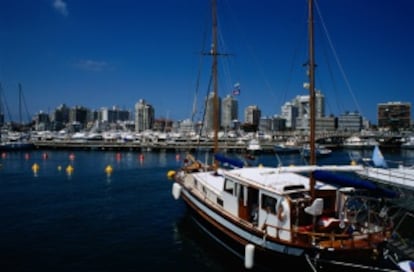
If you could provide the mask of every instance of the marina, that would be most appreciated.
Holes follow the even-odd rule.
[[[3,141],[0,146],[0,150],[6,150],[55,149],[94,150],[134,150],[143,151],[147,150],[162,151],[171,151],[171,152],[184,150],[193,151],[197,149],[212,150],[213,146],[213,139],[209,138],[191,137],[184,135],[176,135],[175,138],[163,136],[161,137],[159,132],[155,131],[139,134],[132,132],[123,132],[124,137],[105,138],[105,136],[111,132],[93,133],[93,138],[86,132],[61,135],[57,133],[33,131],[24,141]],[[257,147],[261,147],[256,152],[285,154],[283,153],[300,153],[308,144],[307,136],[298,132],[288,133],[282,132],[268,135],[262,139],[251,134],[237,137],[223,137],[218,140],[219,149],[231,152],[243,152],[248,150],[252,139],[255,139]],[[343,142],[352,134],[344,132],[317,134],[317,142],[327,149],[336,149],[344,147]],[[386,135],[379,133],[372,137],[377,140],[381,148],[390,149],[398,149],[403,148],[401,139],[404,137],[400,134]],[[290,139],[296,133],[296,144],[291,143]],[[365,150],[370,150],[373,146],[368,146],[364,148],[358,147],[358,149]]]
[[[186,3],[185,7],[166,1],[159,3],[130,2],[115,8],[115,2],[94,3],[54,0],[40,4],[26,3],[25,10],[13,2],[2,4],[5,42],[0,101],[0,271],[17,272],[209,271],[226,272],[233,271],[256,272],[287,270],[310,272],[357,271],[414,272],[414,135],[411,106],[413,98],[406,95],[410,50],[406,30],[414,4],[397,6],[382,2],[374,7],[368,3],[320,3],[316,0],[256,4],[240,2],[229,3],[216,0]],[[28,91],[30,108],[43,109],[29,114],[20,80]],[[13,19],[13,14],[20,14],[25,23]],[[92,25],[89,14],[92,9],[95,15]],[[207,23],[207,28],[200,32],[200,26]]]

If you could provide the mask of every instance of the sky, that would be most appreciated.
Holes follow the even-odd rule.
[[[92,109],[116,107],[133,111],[136,103],[142,98],[155,109],[155,117],[182,120],[191,118],[194,111],[197,119],[201,116],[203,99],[209,92],[209,78],[211,74],[211,57],[207,55],[211,42],[211,4],[209,0],[156,0],[152,1],[126,0],[0,0],[0,79],[2,95],[6,105],[6,119],[19,119],[19,83],[23,94],[23,117],[41,112],[51,112],[63,103],[70,107],[82,106]],[[316,0],[315,5],[315,27],[316,89],[321,91],[325,97],[325,114],[337,116],[344,113],[357,111],[373,123],[377,123],[377,103],[401,102],[414,104],[414,0]],[[300,95],[308,95],[302,84],[307,81],[305,64],[308,59],[307,0],[218,0],[219,64],[219,96],[224,97],[232,93],[235,85],[240,85],[240,94],[235,96],[239,104],[239,120],[244,121],[244,109],[250,105],[257,105],[264,116],[280,115],[282,105]],[[410,116],[414,120],[414,109]],[[192,104],[197,105],[195,112]]]

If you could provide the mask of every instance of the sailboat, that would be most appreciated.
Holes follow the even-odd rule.
[[[313,33],[313,0],[308,0],[309,16],[309,83],[311,111],[310,118],[310,165],[302,166],[246,166],[240,161],[228,158],[218,153],[217,140],[214,145],[214,159],[212,163],[205,163],[188,154],[182,167],[168,172],[168,176],[173,179],[172,188],[172,195],[175,200],[181,199],[186,203],[196,224],[216,241],[244,260],[244,268],[251,269],[257,267],[273,270],[288,262],[288,268],[315,271],[354,270],[401,271],[386,249],[386,243],[392,232],[392,223],[387,211],[387,199],[395,196],[393,192],[379,188],[375,184],[347,176],[346,172],[354,173],[363,167],[359,165],[316,165],[315,144],[315,111]],[[216,0],[212,0],[213,34],[213,42],[211,54],[213,58],[213,78],[217,72],[217,43]],[[217,87],[215,82],[214,92],[217,96]]]
[[[24,102],[21,84],[19,82],[19,111],[20,123],[10,122],[10,128],[0,131],[0,151],[10,151],[29,150],[34,148],[34,144],[31,142],[29,130],[30,130],[31,123],[25,124],[22,121],[22,100]],[[2,87],[0,83],[0,104],[2,104],[3,97],[2,96]],[[0,105],[0,114],[2,114],[2,105]],[[8,108],[6,104],[4,98],[4,103],[7,110]]]

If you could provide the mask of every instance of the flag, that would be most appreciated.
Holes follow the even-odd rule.
[[[378,145],[376,145],[373,152],[372,156],[372,160],[375,166],[378,167],[382,167],[387,168],[387,164],[382,154],[382,153],[379,148]]]
[[[235,85],[234,83],[234,87],[232,93],[234,95],[239,95],[240,93],[240,83],[236,83]]]

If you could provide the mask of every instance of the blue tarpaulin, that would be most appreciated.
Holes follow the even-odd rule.
[[[316,170],[313,174],[316,179],[325,183],[333,185],[342,186],[346,186],[369,190],[375,193],[385,197],[393,198],[399,196],[395,191],[380,187],[373,182],[355,177],[347,176],[342,174],[342,175],[326,171]]]
[[[238,159],[230,158],[227,157],[222,154],[218,153],[219,154],[215,154],[214,156],[216,160],[222,163],[227,163],[235,167],[243,168],[242,167],[244,166],[244,162]]]

